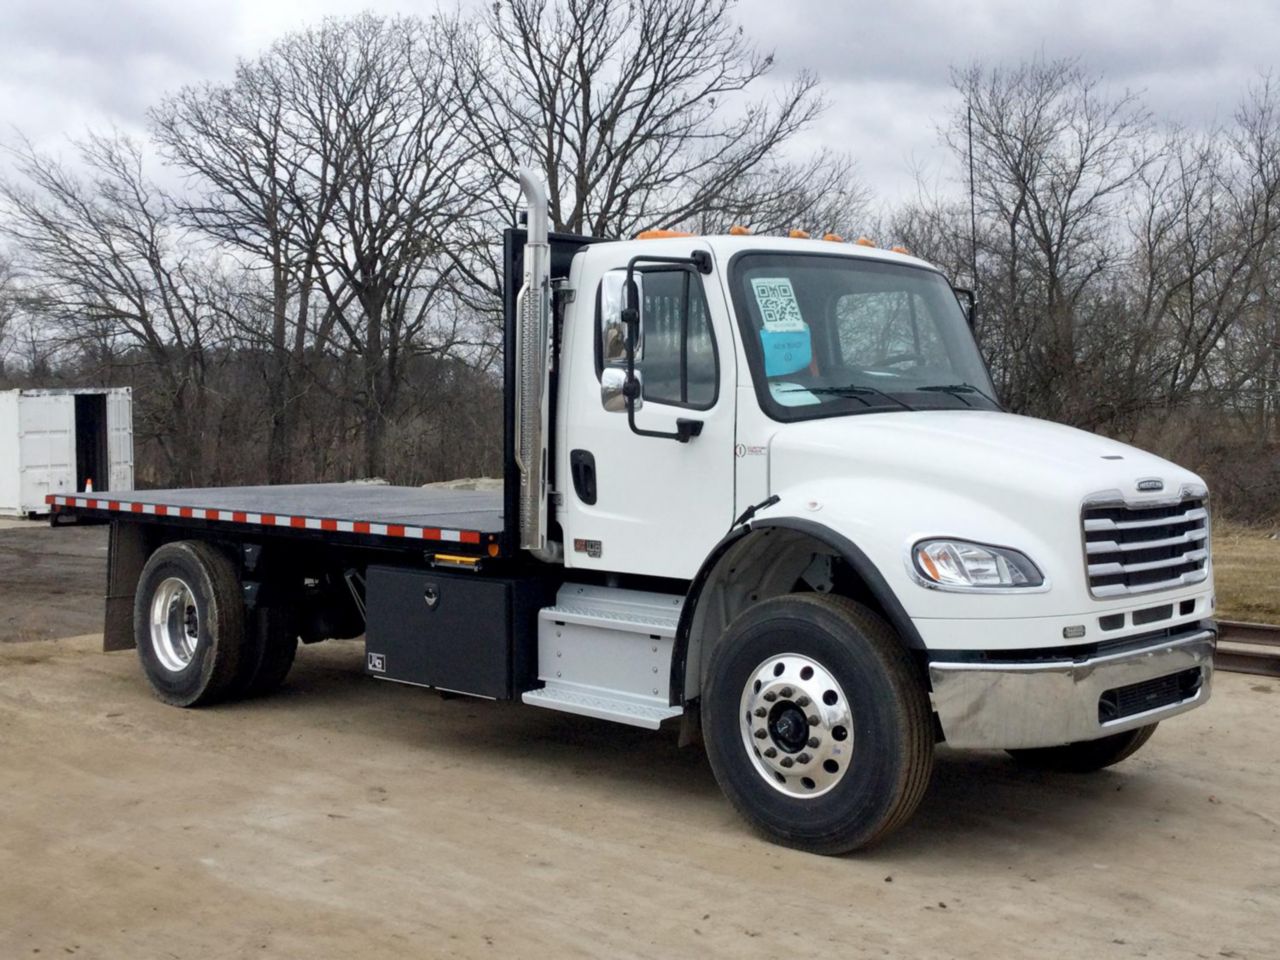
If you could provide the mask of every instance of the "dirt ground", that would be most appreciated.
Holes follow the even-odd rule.
[[[193,711],[168,708],[152,698],[131,652],[102,655],[94,635],[0,646],[0,958],[157,958],[606,957],[905,957],[1274,958],[1280,943],[1280,682],[1220,673],[1211,705],[1167,723],[1136,758],[1087,778],[1026,772],[999,754],[940,753],[934,783],[913,822],[879,848],[846,858],[825,859],[778,848],[751,835],[722,798],[700,750],[677,748],[674,737],[515,705],[453,698],[365,678],[359,642],[304,647],[285,691],[260,701]],[[13,570],[77,568],[92,561],[101,530],[57,530],[59,561],[19,540],[28,557],[0,559],[0,622],[31,598],[30,586],[14,590]],[[100,591],[100,569],[78,589]],[[8,553],[12,531],[0,531],[0,558]]]
[[[10,520],[0,518],[0,642],[50,639],[101,631],[106,574],[108,526],[104,525],[66,525],[51,529],[46,521]]]

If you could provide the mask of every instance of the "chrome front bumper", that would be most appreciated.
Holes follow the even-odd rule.
[[[948,744],[960,748],[999,749],[1051,746],[1098,738],[1160,721],[1204,703],[1210,694],[1216,633],[1211,627],[1198,626],[1192,630],[1118,652],[1105,652],[1083,659],[1068,659],[980,662],[938,660],[929,664],[933,703]],[[1199,684],[1170,700],[1168,687],[1146,682],[1179,676],[1187,683],[1199,669]],[[1148,691],[1158,706],[1129,713]],[[1126,707],[1119,719],[1105,718],[1119,697]]]

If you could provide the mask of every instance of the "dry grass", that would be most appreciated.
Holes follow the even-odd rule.
[[[1217,616],[1223,619],[1267,623],[1280,623],[1280,530],[1226,523],[1215,519],[1213,526],[1213,557],[1217,604]]]

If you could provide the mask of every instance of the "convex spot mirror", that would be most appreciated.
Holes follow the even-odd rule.
[[[627,376],[625,367],[612,366],[603,368],[601,376],[601,390],[602,404],[607,412],[626,413],[625,389]],[[643,407],[643,383],[641,373],[637,370],[634,374],[636,385],[636,394],[633,407],[638,410]]]

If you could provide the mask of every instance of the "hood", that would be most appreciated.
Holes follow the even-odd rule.
[[[1118,492],[1127,500],[1164,499],[1177,496],[1183,484],[1202,484],[1194,473],[1132,446],[1052,422],[997,411],[910,411],[830,418],[786,425],[773,435],[770,445],[770,484],[772,493],[798,482],[832,476],[905,481],[917,486],[941,485],[953,494],[972,491],[987,503],[1002,491],[1026,501],[1079,501],[1091,493]],[[1138,482],[1159,480],[1161,489],[1149,482],[1139,489]]]

